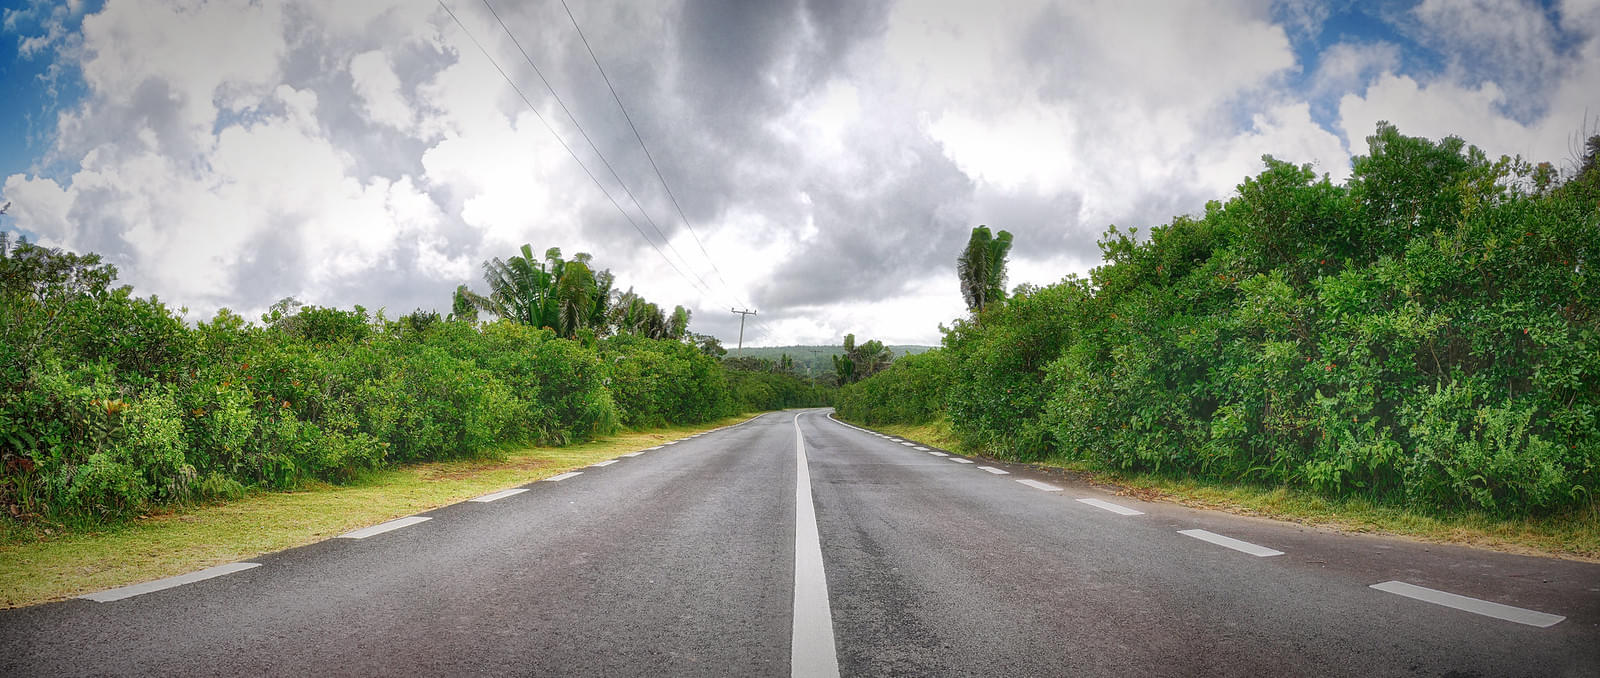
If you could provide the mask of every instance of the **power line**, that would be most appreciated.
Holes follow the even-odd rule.
[[[641,214],[669,250],[683,262],[690,272],[704,287],[706,292],[710,294],[710,286],[690,265],[688,259],[678,252],[625,182],[604,155],[558,94],[551,83],[545,77],[493,6],[489,0],[481,0],[482,4],[488,9],[504,32],[508,36],[542,83],[575,127]]]
[[[734,291],[715,263],[715,258],[710,255],[668,184],[626,108],[621,101],[618,93],[603,68],[565,0],[561,0],[564,10],[616,103],[648,160],[651,167],[667,194],[678,215],[690,232],[697,245],[724,286],[744,306],[748,306]]]
[[[542,115],[522,90],[510,77],[451,9],[441,0],[435,0],[445,11],[524,102],[529,109],[573,159],[625,219],[666,263],[681,277],[698,291],[709,294],[709,289],[695,285],[695,281],[683,273],[646,234],[578,156]]]
[[[692,237],[726,291],[742,306],[746,307],[750,306],[733,288],[716,264],[715,259],[708,251],[664,176],[617,92],[565,0],[561,0],[563,8],[591,59],[645,155],[651,167],[669,198],[677,214],[688,229]],[[762,319],[756,317],[755,321],[765,334],[775,336],[777,332]]]

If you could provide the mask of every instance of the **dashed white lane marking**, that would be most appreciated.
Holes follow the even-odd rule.
[[[258,563],[241,562],[219,565],[194,572],[148,582],[87,594],[79,597],[98,602],[110,602],[174,587],[258,567]]]
[[[1046,491],[1060,491],[1062,488],[1057,487],[1044,482],[1028,479],[1017,479],[1016,482],[1038,489]]]
[[[1180,530],[1180,534],[1198,539],[1258,557],[1281,556],[1283,552],[1207,531],[1198,529]]]
[[[669,441],[664,443],[664,445],[672,445],[676,444],[681,441],[673,440],[675,441]]]
[[[978,468],[992,474],[999,475],[1006,475],[1010,472],[991,466],[978,466]]]
[[[1081,498],[1077,501],[1111,512],[1126,516],[1143,515],[1143,512],[1113,503],[1094,498]]]
[[[556,482],[576,476],[581,474],[581,471],[572,471],[564,473],[558,475],[543,479],[545,481],[552,482]]]
[[[595,464],[590,465],[596,467],[602,467],[617,463],[620,460],[614,459],[593,463]]]
[[[914,446],[913,450],[914,449],[918,451],[929,451],[929,448],[922,446]]]
[[[623,457],[635,457],[644,454],[647,450],[638,451],[621,455]]]
[[[1423,587],[1399,581],[1388,581],[1372,585],[1370,588],[1447,607],[1504,620],[1542,628],[1550,627],[1562,621],[1565,617],[1483,600]]]
[[[906,442],[901,439],[892,437],[888,439],[892,442],[901,443]]]
[[[397,519],[338,535],[338,538],[357,539],[364,539],[379,534],[416,524],[430,520],[430,517],[410,516]]]
[[[469,501],[479,503],[487,503],[526,492],[527,488],[513,488],[470,499]]]
[[[794,588],[791,645],[791,676],[815,676],[838,678],[839,672],[831,609],[803,438],[798,422],[800,414],[796,414],[794,421],[796,440],[796,511]]]
[[[947,460],[957,463],[966,464],[971,464],[976,463],[971,460],[960,458],[952,457]]]
[[[939,457],[948,457],[949,455],[945,453],[941,452],[933,451],[928,451],[928,454]]]
[[[651,451],[655,450],[660,449],[664,446],[660,445],[659,445],[657,446],[648,448],[647,447],[645,451]]]
[[[915,443],[901,441],[900,444],[904,446],[912,447],[916,447]]]

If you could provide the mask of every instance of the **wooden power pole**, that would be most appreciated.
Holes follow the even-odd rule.
[[[731,312],[737,314],[741,315],[741,321],[738,346],[737,356],[742,358],[742,338],[744,329],[744,325],[746,316],[758,314],[755,310],[740,310],[730,308]]]

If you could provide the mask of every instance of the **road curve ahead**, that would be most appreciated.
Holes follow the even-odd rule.
[[[1600,676],[1600,566],[1372,537],[1337,535],[1293,525],[1140,502],[1018,467],[972,460],[836,422],[823,410],[777,413],[526,486],[242,563],[60,603],[0,612],[0,675],[199,675],[878,676],[1377,675]]]

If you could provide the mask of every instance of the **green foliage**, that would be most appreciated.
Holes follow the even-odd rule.
[[[820,403],[822,394],[791,375],[732,375],[693,343],[625,334],[597,341],[591,328],[606,326],[602,299],[610,295],[609,274],[593,274],[585,255],[565,262],[554,249],[539,266],[505,262],[507,281],[549,274],[554,292],[537,300],[552,322],[544,327],[503,317],[495,322],[447,322],[434,311],[419,310],[392,321],[365,311],[307,306],[289,298],[274,304],[255,326],[227,309],[191,327],[155,298],[139,299],[127,288],[111,288],[116,272],[97,258],[44,249],[7,237],[0,249],[0,501],[12,516],[117,520],[157,503],[237,498],[252,488],[285,489],[313,479],[344,483],[385,465],[479,455],[520,444],[564,445],[611,433],[623,425],[638,427],[700,423],[734,412]],[[661,324],[664,336],[687,333],[688,312],[680,308]],[[509,291],[498,302],[509,315],[529,310]],[[471,319],[458,303],[451,320]]]
[[[873,339],[857,346],[853,333],[844,337],[843,354],[832,357],[838,383],[842,385],[851,384],[872,376],[887,367],[893,361],[894,353],[878,341]]]
[[[991,233],[987,226],[981,225],[973,229],[967,246],[956,262],[963,297],[970,311],[981,312],[991,304],[1003,301],[1005,296],[1006,256],[1012,246],[1012,235],[1003,229],[996,235]]]
[[[841,416],[869,425],[890,424],[920,424],[932,422],[945,413],[945,399],[952,382],[951,367],[945,351],[935,350],[920,354],[903,356],[875,376],[840,389],[835,398],[835,407]]]
[[[944,336],[948,376],[891,370],[840,392],[840,412],[863,421],[915,421],[925,413],[895,411],[889,403],[940,388],[954,429],[965,441],[998,455],[1081,459],[1112,468],[1304,487],[1332,496],[1507,515],[1558,511],[1592,502],[1600,485],[1600,282],[1600,172],[1595,166],[1596,142],[1577,174],[1556,182],[1550,169],[1509,158],[1493,162],[1457,138],[1434,141],[1404,136],[1381,124],[1347,184],[1336,185],[1304,168],[1266,158],[1266,171],[1243,182],[1232,200],[1209,203],[1202,215],[1177,218],[1144,237],[1112,227],[1100,244],[1106,261],[1089,276],[1018,293],[955,324]]]

